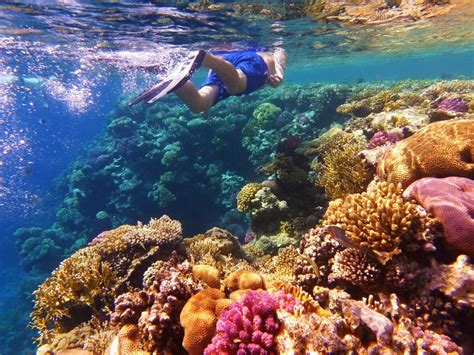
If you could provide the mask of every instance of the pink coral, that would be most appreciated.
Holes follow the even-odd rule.
[[[429,177],[420,179],[412,183],[404,192],[404,196],[408,198],[413,198],[438,219],[442,223],[444,235],[448,244],[460,251],[474,258],[474,181],[468,178],[458,177],[436,178]]]
[[[465,112],[469,109],[465,101],[461,99],[457,98],[445,98],[438,103],[437,108],[449,111],[456,112]]]
[[[393,144],[399,141],[402,137],[400,134],[394,132],[380,131],[375,133],[368,143],[367,148],[368,149],[372,149],[380,146],[389,145]]]
[[[264,291],[250,291],[239,301],[231,304],[220,316],[216,328],[217,332],[211,343],[204,351],[205,355],[216,354],[275,354],[276,350],[275,337],[280,328],[280,323],[277,317],[276,310],[278,305],[275,299],[268,293]]]

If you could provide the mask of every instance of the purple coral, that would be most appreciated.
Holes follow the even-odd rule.
[[[277,152],[284,153],[293,153],[301,144],[301,140],[299,137],[291,135],[287,138],[279,142],[277,146]]]
[[[268,293],[264,291],[249,291],[240,301],[232,303],[220,316],[216,328],[217,332],[212,341],[203,352],[207,355],[216,354],[275,354],[277,351],[274,337],[278,332],[280,328],[280,324],[276,312],[278,305],[277,301]]]
[[[465,101],[459,98],[445,98],[438,103],[437,108],[440,109],[453,112],[465,112],[469,109]]]
[[[372,149],[380,146],[389,145],[393,144],[399,141],[402,137],[400,134],[394,132],[380,131],[375,133],[368,143],[367,148],[368,149]]]

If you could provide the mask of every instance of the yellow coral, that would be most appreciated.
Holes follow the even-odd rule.
[[[366,169],[362,160],[358,157],[358,153],[365,148],[365,144],[357,141],[353,141],[340,147],[336,146],[327,153],[321,166],[316,183],[324,188],[329,199],[342,198],[351,193],[356,193],[364,191],[373,177],[372,173]]]
[[[297,262],[300,256],[300,254],[296,248],[292,246],[290,246],[279,250],[278,256],[273,257],[273,262],[275,266],[276,273],[276,277],[280,279],[289,279],[293,277]]]
[[[324,217],[323,225],[337,225],[343,229],[352,243],[379,252],[394,252],[403,240],[408,237],[412,223],[417,217],[416,205],[403,199],[401,186],[381,181],[373,190],[359,194],[352,194],[343,199],[331,201]]]
[[[111,311],[109,308],[119,289],[128,288],[128,278],[134,275],[134,271],[149,260],[146,256],[152,255],[158,257],[162,254],[166,254],[181,241],[181,224],[165,215],[159,219],[152,219],[149,225],[131,226],[127,225],[102,233],[91,242],[89,246],[81,249],[65,260],[60,265],[44,283],[34,292],[35,298],[34,310],[31,315],[32,319],[32,325],[40,331],[39,341],[42,344],[50,340],[58,333],[65,333],[80,323],[91,319],[99,321],[104,320]],[[78,317],[77,312],[85,316]]]
[[[103,262],[98,254],[91,252],[91,247],[80,250],[61,263],[60,267],[53,271],[52,276],[45,281],[34,293],[35,297],[34,309],[31,315],[32,319],[32,325],[40,331],[40,343],[42,344],[51,339],[58,333],[68,331],[69,322],[73,321],[75,311],[91,309],[92,315],[101,318],[107,312],[107,308],[101,309],[100,303],[103,307],[114,300],[115,295],[112,289],[116,278],[107,262]]]
[[[254,198],[256,193],[262,188],[261,184],[255,183],[249,183],[244,186],[240,191],[237,196],[237,207],[240,211],[244,212],[248,212],[250,210],[251,206],[251,202]]]

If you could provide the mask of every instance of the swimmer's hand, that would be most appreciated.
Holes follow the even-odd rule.
[[[272,74],[274,75],[269,75],[266,81],[267,84],[274,88],[278,87],[282,82],[283,80],[282,76],[281,76],[277,74]]]

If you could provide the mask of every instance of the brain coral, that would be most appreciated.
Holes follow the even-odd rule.
[[[437,177],[460,176],[474,179],[474,120],[449,120],[430,124],[412,136],[395,144],[382,158],[379,163],[377,169],[377,175],[388,182],[401,183],[404,188],[416,180],[426,177]]]
[[[403,240],[408,237],[413,222],[417,217],[416,205],[403,199],[401,186],[390,183],[383,182],[376,185],[372,191],[347,196],[344,200],[340,199],[330,202],[324,218],[324,225],[338,225],[343,229],[351,242],[359,246],[380,252],[394,252]]]
[[[442,223],[444,235],[447,243],[462,252],[474,257],[474,180],[460,177],[449,177],[441,179],[435,178],[424,178],[416,181],[409,186],[404,192],[404,196],[413,198],[432,214]]]
[[[183,346],[190,355],[201,354],[206,346],[210,343],[215,333],[215,327],[220,313],[232,302],[228,299],[226,299],[224,293],[217,289],[209,288],[201,291],[189,299],[183,308],[180,315],[180,320],[181,324],[184,329],[184,333]]]

